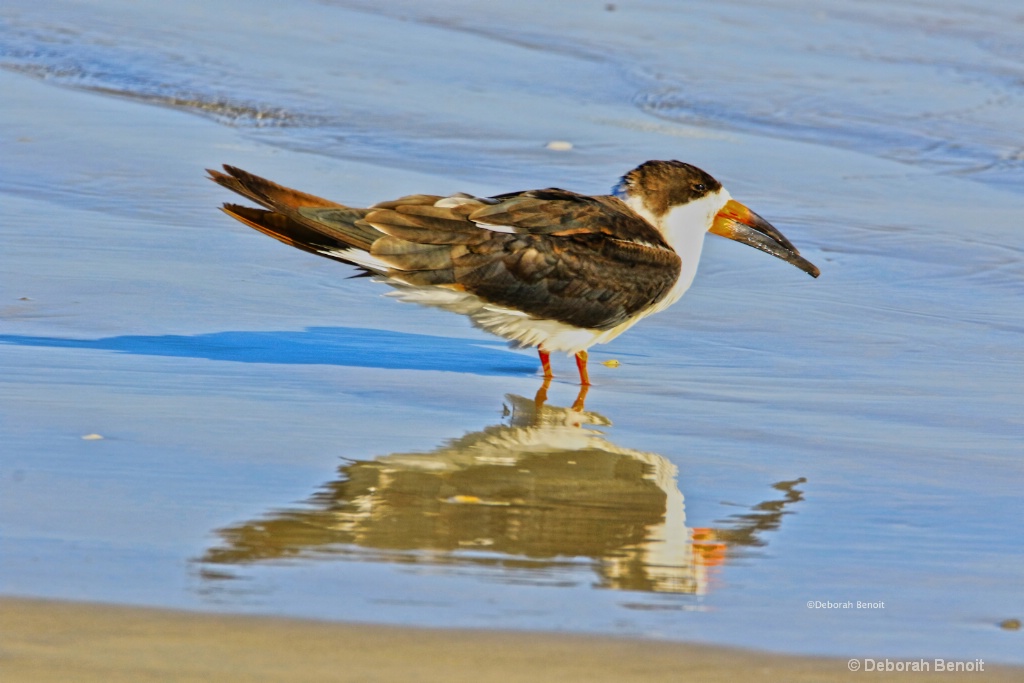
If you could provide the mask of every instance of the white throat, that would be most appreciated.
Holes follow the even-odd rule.
[[[690,286],[696,274],[705,236],[717,214],[732,197],[724,187],[719,190],[689,203],[670,208],[668,212],[659,217],[655,216],[645,204],[640,196],[632,195],[621,197],[633,210],[658,229],[666,241],[679,256],[682,262],[681,274],[676,286],[676,300]]]

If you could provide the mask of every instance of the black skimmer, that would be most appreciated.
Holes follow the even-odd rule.
[[[516,192],[483,198],[460,193],[448,196],[411,195],[365,208],[352,208],[279,185],[232,166],[208,171],[213,181],[265,207],[261,209],[225,203],[223,211],[239,221],[288,245],[351,265],[394,288],[393,297],[469,316],[474,325],[523,347],[537,347],[546,379],[551,379],[550,352],[575,354],[582,386],[589,385],[587,349],[614,339],[645,317],[675,303],[691,285],[697,269],[705,234],[710,232],[747,244],[791,263],[815,278],[820,274],[776,228],[732,197],[720,183],[698,167],[677,161],[648,161],[626,174],[610,195],[587,196],[556,188]]]

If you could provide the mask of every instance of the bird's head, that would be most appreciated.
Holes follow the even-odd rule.
[[[814,277],[820,274],[819,269],[800,255],[798,250],[770,223],[741,203],[733,199],[721,183],[704,171],[692,165],[677,161],[648,161],[626,174],[614,190],[615,194],[660,231],[681,256],[689,249],[699,249],[705,233],[710,232],[757,248],[792,264]]]

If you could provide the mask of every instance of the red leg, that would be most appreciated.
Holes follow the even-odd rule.
[[[580,382],[582,386],[591,386],[587,369],[588,352],[584,350],[575,354],[576,362],[580,376]]]
[[[551,379],[553,376],[550,363],[550,353],[542,349],[538,348],[539,355],[542,366],[545,379]]]
[[[576,400],[572,406],[572,411],[581,412],[585,409],[585,401],[590,385],[588,384],[582,384],[578,393]]]
[[[548,398],[547,392],[551,382],[551,378],[545,377],[542,385],[535,395],[535,406],[538,411],[545,404]]]

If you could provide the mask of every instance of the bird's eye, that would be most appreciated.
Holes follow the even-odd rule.
[[[697,184],[693,186],[694,191],[701,193],[706,192],[707,188],[705,184],[701,183]]]

